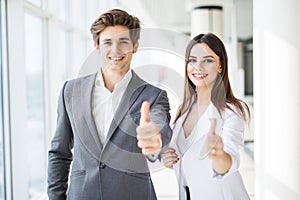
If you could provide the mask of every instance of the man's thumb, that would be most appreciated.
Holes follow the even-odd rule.
[[[144,101],[141,107],[141,112],[140,125],[143,125],[150,122],[149,116],[150,108],[150,104],[146,101]]]

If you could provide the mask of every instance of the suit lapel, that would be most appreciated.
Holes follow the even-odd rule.
[[[141,79],[137,76],[133,70],[132,71],[132,78],[128,85],[128,86],[125,91],[121,101],[116,111],[112,122],[109,129],[105,142],[103,146],[103,150],[105,148],[116,129],[120,124],[123,119],[130,109],[133,104],[136,100],[140,94],[140,93],[145,86],[146,82]]]
[[[77,129],[76,133],[77,133],[79,138],[88,151],[98,160],[100,156],[102,145],[100,141],[92,112],[92,94],[95,82],[96,74],[94,74],[80,79],[76,79],[74,84],[73,95],[73,104],[72,106],[76,129]]]

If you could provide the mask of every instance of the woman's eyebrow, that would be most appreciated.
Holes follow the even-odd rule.
[[[215,59],[213,56],[209,55],[205,56],[202,57],[204,58],[211,58]]]

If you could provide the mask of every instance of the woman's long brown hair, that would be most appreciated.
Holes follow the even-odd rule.
[[[177,112],[174,122],[175,123],[179,117],[183,115],[188,109],[192,103],[192,97],[195,93],[196,87],[188,77],[187,69],[189,62],[189,58],[191,50],[194,45],[198,43],[204,43],[208,45],[212,50],[215,54],[219,56],[221,67],[221,73],[217,75],[214,85],[211,92],[211,100],[214,105],[217,109],[220,114],[226,108],[227,108],[238,114],[245,121],[249,121],[250,117],[250,110],[246,103],[241,100],[236,98],[233,93],[230,83],[228,73],[228,58],[226,50],[224,45],[222,41],[215,35],[211,33],[197,35],[191,40],[186,49],[185,58],[185,77],[184,96],[183,101]],[[235,111],[228,105],[232,105],[235,107],[236,111]]]

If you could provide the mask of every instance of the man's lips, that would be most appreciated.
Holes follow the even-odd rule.
[[[115,61],[120,61],[124,59],[124,56],[119,56],[117,57],[109,57],[110,60]]]

